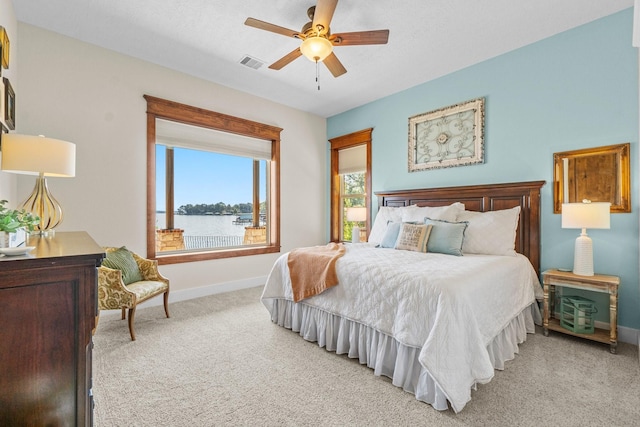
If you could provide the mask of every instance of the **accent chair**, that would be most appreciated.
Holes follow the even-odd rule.
[[[164,307],[166,318],[170,317],[168,308],[169,280],[161,275],[157,269],[158,264],[156,260],[145,259],[123,247],[119,248],[113,247],[104,247],[107,256],[98,270],[98,302],[99,310],[108,310],[121,309],[122,313],[121,320],[125,319],[126,309],[128,309],[128,323],[131,340],[135,340],[134,321],[137,305],[153,297],[164,294]]]

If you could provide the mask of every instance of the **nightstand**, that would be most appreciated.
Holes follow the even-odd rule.
[[[616,353],[617,345],[617,316],[619,277],[606,275],[582,276],[568,272],[553,269],[542,272],[544,301],[543,318],[544,335],[548,337],[548,329],[591,340],[610,344],[610,353]],[[604,293],[608,293],[610,298],[609,311],[609,330],[596,328],[594,334],[587,334],[574,332],[561,326],[560,321],[554,317],[555,309],[555,295],[556,287],[564,287]]]

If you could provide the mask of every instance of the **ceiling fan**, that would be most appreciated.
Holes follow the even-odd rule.
[[[334,77],[338,77],[347,71],[333,52],[333,46],[344,46],[386,44],[388,40],[389,29],[331,34],[330,25],[338,0],[318,0],[316,6],[311,6],[307,11],[310,21],[305,24],[300,31],[293,30],[252,18],[247,18],[245,25],[287,36],[302,40],[301,45],[291,52],[269,66],[270,69],[279,70],[299,57],[303,55],[315,63],[323,62]]]

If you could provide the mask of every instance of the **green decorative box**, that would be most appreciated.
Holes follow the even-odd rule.
[[[595,306],[595,302],[585,298],[577,296],[567,296],[561,298],[561,305],[560,322],[562,327],[576,333],[591,334],[595,332],[594,321],[592,317],[598,310]]]

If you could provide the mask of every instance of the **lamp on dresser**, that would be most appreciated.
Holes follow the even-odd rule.
[[[75,144],[61,140],[37,136],[10,134],[5,134],[2,139],[2,154],[1,169],[6,172],[33,175],[37,175],[36,184],[32,193],[22,204],[19,208],[36,215],[40,218],[40,223],[34,228],[41,234],[47,234],[62,222],[63,216],[62,207],[49,191],[46,177],[75,177]]]
[[[593,259],[593,252],[592,239],[587,235],[586,228],[605,229],[610,229],[610,209],[611,203],[607,202],[593,202],[585,200],[581,203],[566,203],[562,205],[562,228],[571,228],[582,229],[581,233],[575,241],[573,274],[584,276],[594,276]]]

